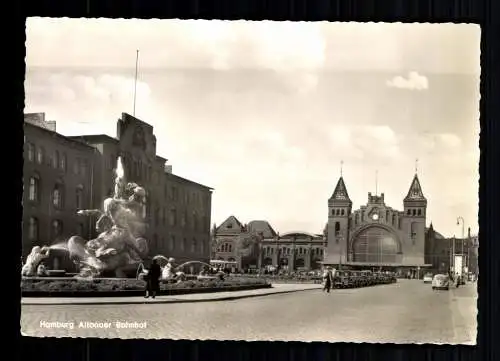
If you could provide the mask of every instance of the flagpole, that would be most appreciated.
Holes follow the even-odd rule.
[[[136,104],[137,87],[138,69],[138,64],[139,54],[139,50],[136,50],[136,56],[135,71],[134,90],[133,110],[133,115],[135,118]]]

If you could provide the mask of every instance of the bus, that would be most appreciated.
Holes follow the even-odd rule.
[[[234,273],[237,269],[237,262],[235,261],[214,260],[210,260],[210,264],[213,268],[217,269],[221,269],[223,270],[227,269]]]

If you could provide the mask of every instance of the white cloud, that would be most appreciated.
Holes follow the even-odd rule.
[[[413,71],[408,74],[407,78],[401,76],[397,76],[386,82],[387,86],[401,89],[414,90],[424,90],[428,89],[429,85],[428,80],[426,76],[422,75],[415,71]]]

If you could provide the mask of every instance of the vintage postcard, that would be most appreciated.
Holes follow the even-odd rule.
[[[79,337],[404,343],[475,344],[477,329],[479,129],[480,27],[468,24],[424,24],[77,19],[28,18],[27,24],[24,134],[23,254],[20,263],[22,298],[21,332],[30,336]]]

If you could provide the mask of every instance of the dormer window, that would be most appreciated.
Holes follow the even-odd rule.
[[[233,224],[231,223],[229,224],[228,224],[226,228],[231,229],[233,228]]]

